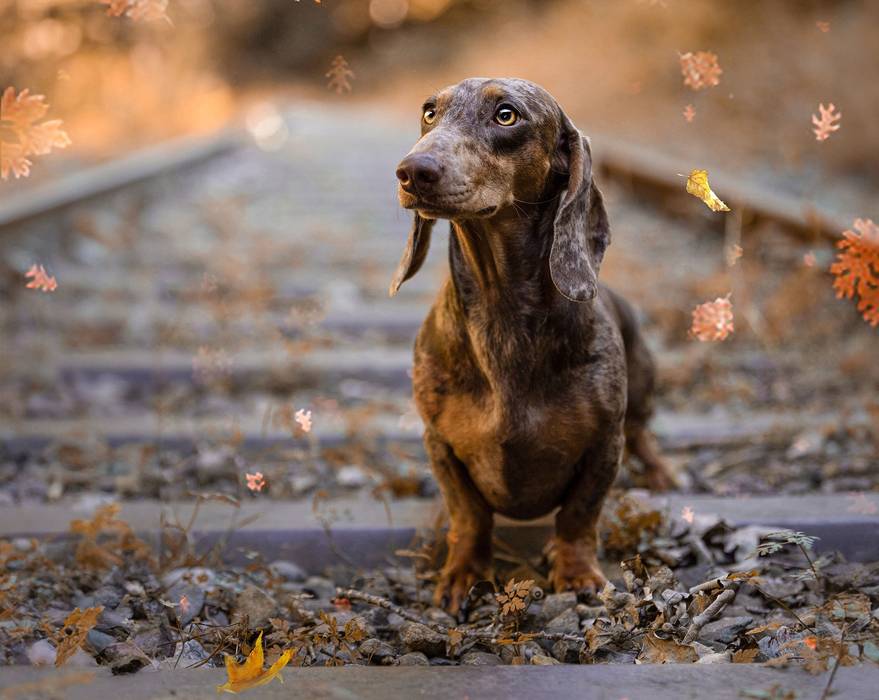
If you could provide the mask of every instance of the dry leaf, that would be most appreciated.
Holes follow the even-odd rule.
[[[111,16],[126,16],[134,20],[143,20],[147,21],[162,20],[170,21],[167,12],[169,0],[99,0],[101,4],[108,5],[107,14]]]
[[[216,687],[218,692],[237,693],[267,684],[277,677],[279,681],[284,682],[279,672],[290,662],[294,652],[291,648],[283,652],[276,662],[267,669],[263,669],[264,658],[263,641],[263,633],[260,632],[253,649],[244,662],[239,665],[232,656],[225,655],[225,665],[227,673],[227,683]]]
[[[344,56],[338,55],[333,60],[330,69],[325,75],[329,80],[327,86],[338,94],[345,92],[352,92],[352,87],[349,81],[355,77],[354,73],[350,68]]]
[[[730,211],[729,207],[722,201],[717,196],[711,189],[708,180],[708,175],[707,170],[693,169],[687,178],[686,189],[687,192],[697,197],[707,205],[712,211]]]
[[[879,227],[872,220],[856,219],[851,230],[843,231],[843,239],[836,244],[840,251],[835,262],[830,266],[830,271],[835,277],[833,284],[837,298],[846,298],[851,299],[858,295],[857,308],[871,326],[879,326]]]
[[[732,305],[728,295],[724,297],[720,297],[711,302],[706,302],[696,307],[692,314],[691,335],[703,342],[725,340],[734,330],[734,323]]]
[[[694,119],[696,114],[695,110],[691,104],[687,104],[683,112],[683,116],[688,123],[692,122]]]
[[[681,514],[681,518],[686,522],[690,524],[694,523],[695,515],[693,509],[686,505],[682,510]]]
[[[733,267],[742,256],[743,250],[740,245],[734,244],[725,248],[725,259],[728,266]]]
[[[698,655],[692,646],[679,644],[672,639],[662,639],[651,633],[645,635],[640,652],[635,662],[639,664],[654,663],[660,664],[675,663],[695,663],[698,659]]]
[[[57,282],[55,277],[48,275],[43,265],[34,265],[25,273],[25,277],[30,279],[25,288],[32,289],[38,289],[44,292],[51,292],[57,290]]]
[[[263,475],[260,471],[253,474],[246,473],[247,486],[251,491],[260,492],[264,487],[266,483]]]
[[[49,154],[54,148],[64,148],[72,143],[59,120],[40,121],[50,109],[42,95],[30,95],[27,88],[16,96],[14,87],[7,87],[0,99],[0,178],[7,179],[11,172],[16,178],[29,176],[32,163],[29,157]]]
[[[512,579],[505,585],[503,590],[495,596],[500,607],[503,615],[508,617],[515,616],[524,613],[530,602],[529,597],[534,584],[534,580],[525,580],[517,582]]]
[[[829,21],[816,21],[816,26],[822,33],[826,33],[830,31],[831,25]]]
[[[698,90],[718,85],[720,76],[723,72],[719,65],[717,56],[710,52],[700,51],[695,53],[689,52],[680,55],[680,64],[685,84],[694,90]]]
[[[312,412],[300,409],[295,412],[294,418],[304,432],[310,432],[312,428]]]
[[[820,119],[818,115],[812,115],[812,122],[815,127],[813,130],[816,136],[816,140],[821,141],[826,140],[832,132],[836,131],[840,128],[840,124],[836,123],[842,116],[840,112],[834,113],[835,107],[832,102],[826,108],[822,102],[819,106]]]
[[[63,628],[57,632],[54,638],[56,643],[56,656],[55,667],[61,667],[72,656],[85,640],[88,633],[96,624],[99,616],[103,610],[102,605],[81,611],[78,607],[65,619]]]

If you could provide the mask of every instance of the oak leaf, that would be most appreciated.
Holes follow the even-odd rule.
[[[16,178],[29,176],[32,163],[30,157],[45,155],[58,148],[64,148],[72,143],[62,127],[63,122],[59,120],[41,121],[48,111],[49,107],[43,95],[31,95],[26,88],[17,95],[14,87],[8,87],[0,98],[0,178],[6,180],[11,172]]]
[[[688,176],[686,186],[686,191],[700,199],[704,203],[713,211],[730,211],[729,207],[711,190],[708,179],[708,171],[694,168]]]
[[[813,130],[817,141],[827,140],[832,132],[837,131],[840,127],[839,121],[842,116],[840,112],[835,112],[835,106],[831,102],[827,108],[823,103],[819,103],[819,110],[820,116],[812,114],[812,122],[815,128]]]
[[[836,261],[830,266],[830,271],[835,277],[833,284],[837,298],[858,298],[857,309],[871,326],[879,326],[879,227],[870,219],[856,219],[852,228],[843,232],[843,239],[836,244],[839,250]]]
[[[279,681],[284,682],[280,672],[290,661],[294,653],[292,649],[285,650],[275,663],[267,669],[263,669],[264,660],[263,635],[261,631],[252,650],[244,662],[239,664],[232,656],[225,656],[225,666],[227,673],[227,682],[217,687],[217,692],[228,692],[234,694],[267,684],[277,677]]]

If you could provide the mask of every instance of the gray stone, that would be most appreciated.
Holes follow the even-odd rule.
[[[495,666],[502,665],[503,661],[498,655],[486,652],[476,651],[471,651],[464,654],[460,660],[461,665],[470,666]]]
[[[424,653],[427,657],[445,655],[446,643],[444,637],[430,628],[422,624],[413,622],[405,622],[400,629],[400,638],[407,651],[411,652],[415,651]]]
[[[550,665],[561,665],[561,662],[552,657],[541,654],[535,654],[531,659],[530,663],[533,665],[549,666]]]
[[[194,583],[181,579],[169,588],[165,595],[169,602],[175,605],[174,611],[181,627],[188,624],[199,615],[204,605],[206,594],[204,588]]]
[[[114,637],[110,635],[93,628],[87,633],[86,640],[86,644],[93,653],[97,655],[101,654],[105,649],[118,641]]]
[[[546,631],[556,633],[578,634],[580,630],[580,620],[578,615],[574,609],[567,609],[551,620],[546,626]]]
[[[332,581],[326,578],[317,576],[311,576],[306,579],[303,585],[303,589],[318,598],[328,600],[335,597],[336,586]]]
[[[250,584],[237,597],[232,618],[232,623],[240,623],[246,620],[250,628],[256,628],[266,626],[269,618],[277,615],[278,605],[275,599],[261,589]]]
[[[547,595],[543,600],[540,609],[537,615],[537,620],[540,625],[544,625],[565,611],[575,607],[577,603],[577,597],[575,592],[564,592]]]
[[[394,665],[401,666],[429,666],[430,663],[426,655],[420,652],[410,652],[412,653],[407,653],[401,656],[395,661]]]
[[[370,638],[365,640],[360,644],[359,649],[361,655],[371,662],[383,664],[393,659],[396,655],[392,646],[388,643],[375,638]]]
[[[706,640],[723,644],[730,644],[744,631],[753,623],[753,618],[748,616],[740,617],[727,617],[716,620],[705,625],[700,632],[699,639]]]
[[[307,574],[303,569],[293,562],[284,560],[278,560],[270,564],[270,568],[275,575],[280,577],[289,582],[304,582],[307,578]]]
[[[730,652],[720,652],[718,653],[713,653],[707,654],[698,659],[696,663],[701,664],[731,663],[731,656]]]

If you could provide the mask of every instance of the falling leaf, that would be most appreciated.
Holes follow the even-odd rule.
[[[831,25],[829,21],[816,21],[816,26],[822,33],[826,33],[830,31]]]
[[[700,51],[695,53],[689,52],[680,55],[680,64],[685,84],[694,90],[698,90],[718,85],[720,76],[723,72],[718,63],[718,57],[712,52]]]
[[[43,95],[31,95],[27,89],[16,95],[14,87],[7,87],[0,99],[0,178],[6,180],[11,172],[16,178],[29,176],[32,163],[30,157],[49,154],[53,149],[64,148],[72,143],[63,128],[61,120],[40,121],[46,114],[49,108]]]
[[[803,264],[805,267],[812,268],[816,265],[816,257],[814,253],[810,251],[803,255]]]
[[[733,267],[742,256],[743,250],[739,244],[733,244],[725,248],[725,257],[726,263],[729,267]]]
[[[827,139],[832,132],[836,131],[840,128],[840,124],[836,123],[842,116],[840,112],[835,113],[835,106],[831,102],[827,108],[821,102],[819,105],[820,119],[818,115],[812,115],[812,122],[815,127],[813,130],[816,136],[816,141],[822,141]]]
[[[333,60],[330,69],[325,75],[329,80],[327,86],[338,94],[345,92],[352,92],[352,87],[349,81],[355,77],[354,72],[350,69],[349,64],[343,56],[337,55]]]
[[[111,16],[126,16],[134,20],[142,20],[146,21],[163,20],[170,21],[167,12],[169,0],[99,0],[100,4],[108,5],[107,14]]]
[[[31,289],[38,289],[44,292],[51,292],[57,290],[57,282],[55,277],[49,275],[43,266],[34,264],[25,274],[25,277],[31,280],[27,283],[26,288]]]
[[[246,473],[247,487],[252,491],[259,492],[264,488],[265,484],[264,475],[260,472],[253,473],[255,474]]]
[[[693,108],[692,104],[687,104],[683,112],[683,115],[686,121],[689,123],[693,121],[696,115],[695,109]]]
[[[692,314],[691,335],[703,342],[725,340],[734,330],[733,314],[731,302],[728,295],[724,297],[720,297],[711,302],[706,302],[696,307]]]
[[[844,231],[842,240],[838,241],[837,246],[840,250],[837,254],[837,260],[830,266],[830,271],[835,277],[833,284],[837,298],[846,298],[851,299],[858,295],[857,308],[871,326],[879,326],[879,227],[872,220],[856,219],[851,230]]]
[[[56,655],[55,666],[60,668],[72,656],[85,640],[88,633],[96,624],[99,617],[103,610],[102,605],[81,611],[78,607],[65,618],[64,627],[58,631],[54,637],[56,644]]]
[[[310,432],[312,428],[312,412],[304,409],[300,409],[295,412],[294,418],[304,432]]]
[[[722,201],[717,196],[711,189],[708,180],[708,174],[706,170],[693,169],[688,176],[686,186],[686,191],[702,200],[712,211],[730,211],[729,207]]]
[[[260,632],[253,649],[244,662],[239,665],[232,656],[225,655],[225,666],[227,673],[227,683],[216,687],[218,692],[237,693],[267,684],[277,677],[279,681],[284,682],[280,672],[290,661],[294,652],[290,649],[283,652],[276,662],[267,669],[263,669],[264,658],[263,641],[262,643],[263,633]]]
[[[692,508],[685,506],[682,510],[681,515],[682,519],[691,525],[694,521],[695,514]]]

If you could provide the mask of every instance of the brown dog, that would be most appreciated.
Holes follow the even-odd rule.
[[[597,523],[604,498],[616,475],[624,443],[642,460],[653,488],[672,486],[671,475],[652,447],[646,424],[650,416],[655,367],[627,303],[595,279],[611,235],[602,196],[593,182],[590,146],[548,92],[528,81],[514,79],[470,79],[441,91],[423,105],[422,137],[398,166],[399,198],[402,206],[415,212],[409,240],[390,288],[391,295],[422,266],[435,218],[450,219],[450,276],[419,332],[415,347],[414,398],[426,427],[424,443],[450,515],[449,552],[436,593],[437,605],[448,595],[449,609],[456,611],[474,581],[490,576],[493,512],[528,520],[559,507],[551,550],[551,581],[557,590],[602,586],[606,580],[597,561]]]

